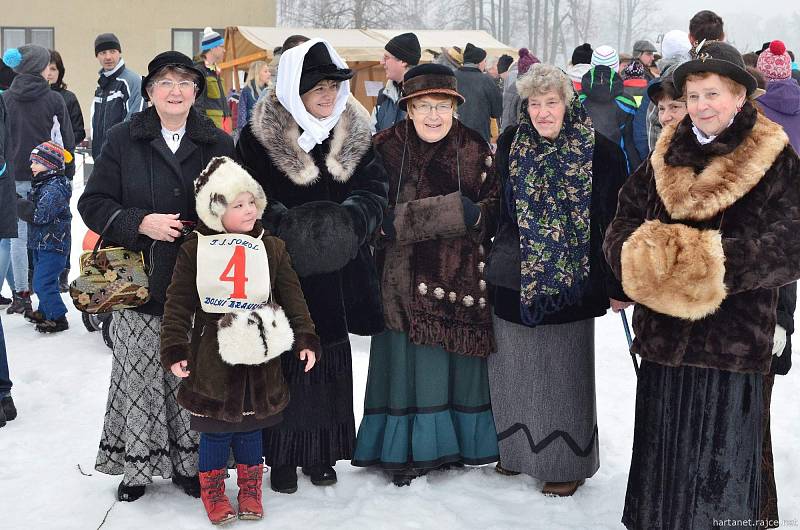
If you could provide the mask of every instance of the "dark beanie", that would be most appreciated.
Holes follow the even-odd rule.
[[[477,47],[470,43],[467,43],[463,53],[464,63],[477,64],[481,63],[485,59],[487,54],[485,50]]]
[[[112,33],[104,33],[97,36],[94,43],[95,51],[95,55],[107,50],[116,50],[121,52],[121,45],[119,39]]]
[[[585,43],[575,48],[572,55],[571,62],[572,65],[585,64],[591,64],[591,60],[593,51],[592,47],[589,43]]]
[[[414,33],[403,33],[392,38],[385,46],[385,50],[401,61],[405,62],[410,65],[417,65],[421,57],[421,49],[419,41],[417,37]]]
[[[497,64],[497,70],[499,74],[507,72],[510,67],[513,63],[513,59],[511,56],[504,54],[498,59]]]

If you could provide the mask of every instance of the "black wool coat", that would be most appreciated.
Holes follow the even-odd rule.
[[[5,154],[6,138],[8,134],[5,121],[5,106],[2,98],[0,98],[0,206],[0,239],[5,238],[16,238],[18,234],[17,229],[18,225],[17,221],[16,200],[15,181],[5,158]]]
[[[696,366],[740,372],[767,372],[770,368],[779,287],[800,278],[800,161],[782,128],[762,115],[748,102],[731,125],[710,144],[700,145],[693,132],[689,115],[675,127],[666,127],[648,161],[631,176],[620,192],[617,215],[606,233],[604,252],[628,296],[637,302],[632,322],[636,336],[631,350],[648,360],[669,366]]]
[[[604,315],[609,307],[609,298],[629,300],[622,291],[621,285],[608,265],[603,254],[603,234],[615,215],[618,191],[628,177],[625,156],[617,145],[600,134],[595,132],[595,145],[592,166],[592,190],[590,214],[590,269],[588,286],[579,302],[545,316],[540,325],[564,324]],[[486,265],[487,280],[490,284],[495,315],[507,321],[523,325],[520,313],[520,242],[517,221],[509,216],[507,205],[508,193],[501,193],[501,213],[496,237]],[[496,156],[497,169],[501,182],[501,190],[509,190],[509,159],[510,151],[518,126],[506,130],[499,138]]]
[[[380,224],[387,204],[387,176],[379,155],[372,149],[369,118],[365,109],[352,97],[328,139],[306,154],[296,143],[301,130],[273,93],[264,97],[254,106],[252,118],[242,131],[237,146],[238,159],[265,190],[269,202],[263,218],[265,229],[284,240],[298,275],[318,334],[324,346],[348,341],[348,333],[371,335],[384,330],[379,281],[370,243]]]
[[[107,133],[103,155],[96,163],[91,177],[78,203],[78,209],[87,227],[100,234],[114,212],[121,210],[109,228],[104,239],[134,251],[143,251],[150,285],[151,300],[137,310],[154,315],[161,315],[181,240],[173,242],[155,241],[137,231],[145,216],[152,213],[179,213],[181,220],[197,222],[193,182],[213,157],[224,156],[233,157],[235,153],[231,137],[215,127],[210,120],[191,108],[186,125],[186,132],[176,153],[169,149],[161,133],[161,123],[155,108],[151,107],[132,116],[130,120],[116,125]]]

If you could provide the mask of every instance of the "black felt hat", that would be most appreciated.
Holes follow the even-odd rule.
[[[430,94],[440,94],[454,97],[460,105],[466,99],[457,91],[457,80],[453,70],[444,65],[432,63],[419,65],[412,68],[405,74],[402,89],[402,96],[399,101],[400,110],[406,110],[407,103],[411,98]]]
[[[327,48],[325,42],[318,42],[309,48],[304,58],[299,88],[300,95],[304,94],[316,86],[320,81],[325,80],[343,81],[352,78],[354,74],[351,69],[337,67],[333,62]]]
[[[152,59],[148,65],[148,74],[142,78],[141,93],[145,100],[150,101],[146,89],[149,83],[160,70],[168,66],[180,66],[193,72],[196,77],[195,81],[197,85],[198,94],[202,94],[205,89],[206,82],[204,73],[194,65],[193,61],[189,57],[182,53],[177,51],[166,51],[159,54]]]
[[[421,49],[419,41],[417,37],[414,33],[403,33],[392,38],[385,46],[385,50],[401,61],[405,62],[409,65],[417,65],[421,57]]]
[[[463,53],[464,61],[465,64],[469,63],[472,64],[478,64],[486,58],[487,52],[482,49],[477,47],[470,43],[467,43]]]
[[[745,87],[748,97],[757,89],[757,80],[746,71],[743,59],[739,51],[734,47],[726,42],[716,41],[704,42],[693,49],[694,59],[686,62],[677,67],[674,73],[674,80],[676,88],[680,93],[684,92],[686,78],[689,74],[705,72],[715,73],[729,78]]]
[[[497,69],[500,74],[507,72],[510,67],[513,63],[514,59],[510,56],[505,54],[498,59],[497,64]]]

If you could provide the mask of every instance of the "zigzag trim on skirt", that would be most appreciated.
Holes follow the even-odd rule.
[[[169,451],[160,448],[158,449],[150,449],[148,457],[139,456],[135,457],[126,455],[124,459],[127,462],[137,462],[142,463],[146,462],[149,457],[158,456],[169,456]],[[101,442],[99,445],[99,449],[107,453],[125,453],[125,447],[114,446]],[[176,447],[179,452],[187,454],[192,453],[197,453],[199,450],[199,446],[184,447],[177,444],[178,443],[171,442],[172,445]]]
[[[594,444],[598,434],[598,428],[596,423],[589,442],[585,448],[581,448],[574,440],[569,433],[559,430],[555,430],[551,433],[539,443],[534,443],[532,436],[527,426],[519,423],[516,423],[501,433],[498,433],[498,442],[513,435],[519,430],[523,430],[526,436],[532,452],[536,454],[542,451],[558,438],[562,438],[575,455],[581,457],[586,457],[590,455],[593,449]]]

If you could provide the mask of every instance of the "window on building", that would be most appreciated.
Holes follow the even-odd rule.
[[[54,49],[54,28],[10,27],[0,27],[0,41],[3,53],[10,48],[15,48],[27,44],[37,44],[50,49]]]
[[[194,58],[199,55],[203,32],[203,28],[172,28],[172,49],[180,52],[192,58]],[[215,28],[215,31],[224,36],[225,32],[224,28]]]

